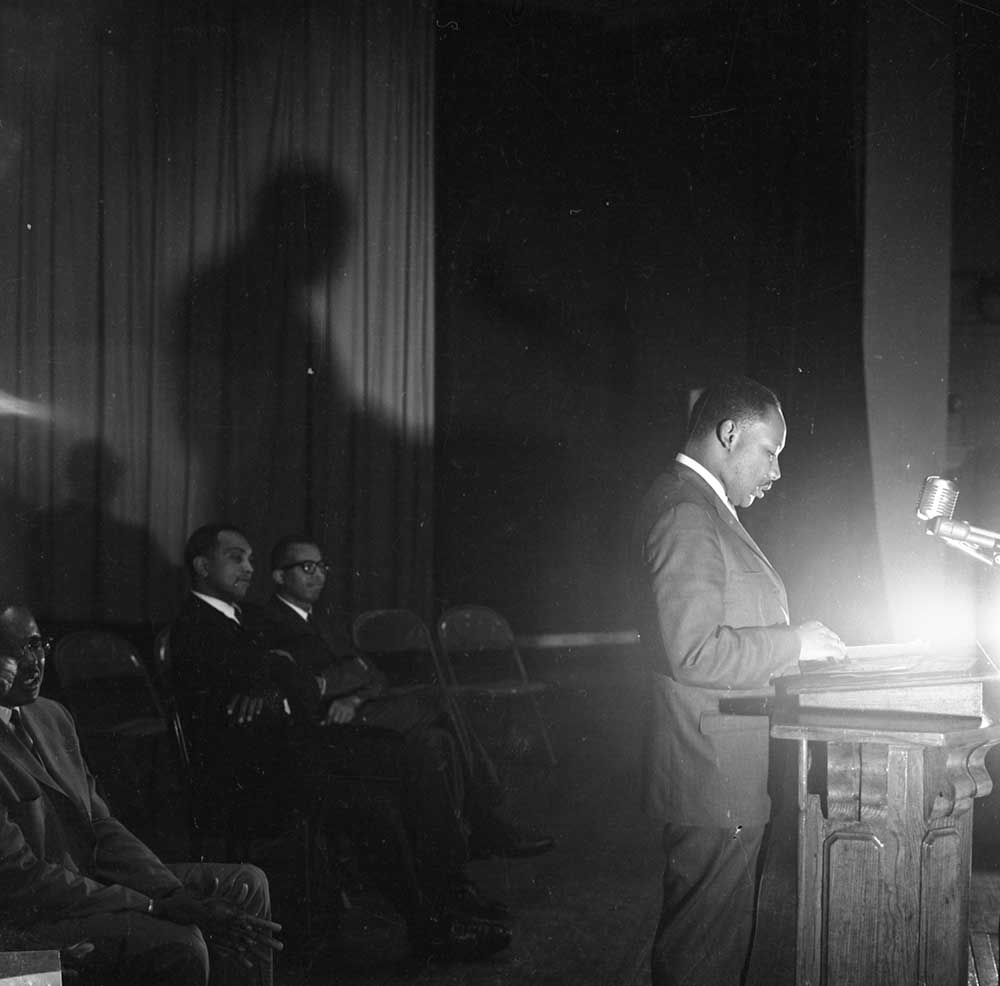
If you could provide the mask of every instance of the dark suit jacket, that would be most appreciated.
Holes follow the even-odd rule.
[[[349,641],[339,638],[318,614],[312,614],[308,622],[275,595],[252,615],[253,627],[267,647],[281,649],[292,655],[297,669],[308,673],[303,674],[287,669],[281,686],[292,703],[295,713],[313,717],[317,715],[323,703],[332,698],[355,695],[366,701],[382,694],[386,685],[385,675],[368,660],[357,655]],[[324,678],[325,687],[321,690],[318,678]]]
[[[242,626],[193,594],[185,600],[170,630],[171,675],[202,783],[211,788],[214,784],[222,791],[244,786],[257,790],[280,769],[287,741],[287,720],[265,647],[249,625],[252,621],[244,614]],[[265,711],[249,725],[236,725],[225,711],[234,694],[259,694],[265,698]]]
[[[771,808],[767,792],[769,725],[767,717],[719,714],[719,697],[766,693],[774,676],[795,671],[800,647],[797,634],[789,627],[787,596],[781,579],[752,538],[697,472],[677,463],[654,483],[641,505],[636,527],[636,553],[641,575],[644,613],[640,629],[652,666],[651,716],[645,751],[644,800],[646,809],[656,817],[681,824],[719,826],[763,824]]]
[[[35,741],[37,760],[9,730],[0,725],[0,913],[5,921],[24,925],[35,920],[58,920],[114,911],[135,910],[146,912],[149,897],[160,897],[181,884],[150,850],[110,814],[83,759],[72,717],[62,705],[42,697],[34,703],[22,708],[22,720]]]

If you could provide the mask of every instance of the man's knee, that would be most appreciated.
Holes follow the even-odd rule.
[[[446,731],[435,728],[428,728],[407,736],[405,746],[406,764],[411,774],[427,776],[452,770],[456,759],[456,749],[453,739]]]
[[[248,895],[244,906],[247,912],[256,917],[271,918],[271,904],[268,878],[263,870],[252,864],[242,864],[239,868],[237,875],[237,882],[246,884],[248,888]]]
[[[209,981],[210,963],[208,950],[201,932],[195,927],[186,928],[178,926],[170,942],[161,943],[135,956],[131,965],[138,967],[130,970],[135,982],[147,981],[168,986],[207,986]]]
[[[243,887],[247,887],[242,907],[251,916],[269,918],[271,914],[271,905],[268,880],[264,871],[255,865],[247,863],[231,864],[214,864],[207,864],[213,876],[217,876],[219,881],[218,894],[235,901],[243,896]]]

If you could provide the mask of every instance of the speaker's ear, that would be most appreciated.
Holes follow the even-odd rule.
[[[718,438],[723,447],[729,450],[733,445],[736,435],[737,427],[735,422],[731,419],[725,419],[717,426],[716,433]]]

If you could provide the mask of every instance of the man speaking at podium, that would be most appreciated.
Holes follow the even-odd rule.
[[[765,715],[731,715],[720,712],[720,699],[763,694],[773,678],[798,671],[798,661],[844,659],[845,646],[835,633],[817,621],[790,627],[784,582],[738,519],[736,507],[748,508],[780,478],[779,456],[785,444],[786,425],[778,398],[772,391],[747,377],[722,381],[704,391],[693,407],[686,444],[670,470],[657,479],[642,501],[635,529],[635,552],[643,588],[641,634],[652,668],[651,718],[646,740],[643,789],[644,809],[664,823],[663,840],[666,857],[662,911],[652,950],[652,986],[738,986],[744,973],[751,941],[758,855],[771,808],[767,792],[769,724]]]

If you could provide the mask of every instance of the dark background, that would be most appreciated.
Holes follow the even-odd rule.
[[[794,619],[823,618],[856,642],[890,639],[875,535],[864,384],[861,317],[864,154],[864,5],[839,2],[576,4],[441,2],[437,12],[438,378],[438,590],[441,603],[477,600],[497,605],[525,629],[603,629],[630,624],[625,551],[635,500],[680,446],[689,393],[722,371],[745,371],[777,389],[790,426],[781,483],[743,518],[788,581]],[[1000,7],[939,4],[951,20],[955,77],[952,336],[948,465],[964,477],[963,504],[974,523],[1000,522],[992,441],[998,394],[992,370],[1000,315],[996,88]]]
[[[525,628],[600,629],[630,625],[625,563],[632,509],[644,488],[680,448],[690,391],[722,371],[748,372],[779,390],[790,427],[784,481],[745,519],[755,533],[782,526],[781,538],[761,538],[776,564],[791,575],[809,570],[803,521],[831,498],[855,498],[864,517],[867,466],[860,324],[859,36],[853,4],[676,4],[639,20],[530,5],[439,4],[437,120],[439,419],[438,475],[438,586],[444,601],[482,600],[509,612]],[[866,603],[792,577],[795,610],[833,621],[843,608]],[[811,520],[810,540],[837,544],[841,531]],[[865,619],[879,618],[877,597]]]

